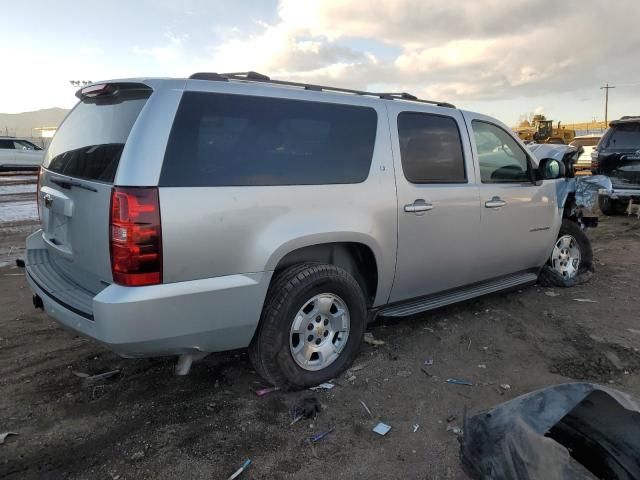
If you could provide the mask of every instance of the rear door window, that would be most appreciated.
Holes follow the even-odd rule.
[[[9,149],[13,150],[14,148],[14,141],[10,140],[0,139],[0,149]]]
[[[619,124],[612,128],[606,142],[605,148],[623,148],[621,149],[633,148],[640,149],[640,124],[636,123],[631,123],[629,124]]]
[[[166,151],[160,179],[160,186],[246,186],[334,184],[359,183],[366,179],[370,169],[375,142],[377,115],[374,109],[366,107],[265,97],[197,92],[185,92],[176,115]]]
[[[48,149],[44,163],[46,169],[69,176],[108,183],[113,182],[123,149],[130,132],[150,93],[149,89],[124,89],[112,96],[81,100],[67,117],[57,131]]]
[[[466,176],[461,138],[457,123],[452,117],[414,112],[403,112],[398,115],[398,131],[402,165],[405,176],[411,183],[466,183]]]
[[[512,183],[529,182],[529,161],[527,155],[513,137],[500,127],[487,122],[475,120],[471,123],[477,150],[482,183]]]

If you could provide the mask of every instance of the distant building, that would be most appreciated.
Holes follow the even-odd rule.
[[[57,129],[57,127],[35,127],[33,129],[36,134],[35,136],[38,136],[44,138],[52,138],[54,135]]]

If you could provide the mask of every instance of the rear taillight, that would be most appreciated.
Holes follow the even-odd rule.
[[[42,219],[40,209],[40,197],[41,183],[42,167],[38,167],[37,180],[37,185],[36,200],[38,216],[40,223],[42,223]]]
[[[138,286],[158,284],[162,283],[162,243],[160,211],[158,189],[154,187],[114,187],[111,196],[110,225],[110,243],[112,274],[115,283],[125,286]]]

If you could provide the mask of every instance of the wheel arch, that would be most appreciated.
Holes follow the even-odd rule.
[[[268,269],[274,271],[273,279],[280,272],[289,267],[296,264],[313,262],[331,264],[343,269],[352,275],[361,287],[366,299],[367,306],[373,305],[380,294],[384,292],[379,292],[380,286],[380,263],[374,249],[371,245],[358,239],[351,239],[339,241],[310,242],[300,241],[288,243],[288,248],[284,247],[274,254],[269,262]]]

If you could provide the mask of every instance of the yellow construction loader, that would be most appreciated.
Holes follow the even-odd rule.
[[[515,130],[519,137],[525,142],[547,143],[554,144],[567,144],[571,142],[576,135],[575,130],[562,127],[560,121],[554,129],[552,120],[541,120],[536,119],[533,123],[528,125],[523,124]]]

